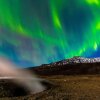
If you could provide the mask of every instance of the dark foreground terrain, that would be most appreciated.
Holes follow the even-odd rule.
[[[70,76],[61,75],[57,76],[56,75],[54,76],[49,76],[43,77],[42,75],[42,78],[44,78],[48,80],[52,83],[54,84],[48,89],[40,93],[34,94],[28,94],[23,96],[13,97],[6,97],[0,98],[0,100],[100,100],[100,76],[98,75],[90,75]],[[3,90],[4,91],[0,91],[0,96],[2,92],[8,92]],[[12,93],[11,90],[10,92]]]
[[[55,64],[44,65],[34,68],[29,68],[30,71],[34,72],[39,75],[39,77],[44,79],[48,82],[47,83],[43,82],[40,82],[48,88],[44,91],[40,93],[35,94],[31,94],[26,91],[21,87],[17,86],[14,84],[8,82],[8,80],[1,80],[0,83],[0,100],[100,100],[100,62],[98,63],[73,63],[63,64],[62,62],[58,62]]]

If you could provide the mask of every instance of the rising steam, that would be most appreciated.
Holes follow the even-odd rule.
[[[40,80],[43,80],[36,77],[36,76],[28,71],[20,69],[19,70],[16,66],[6,59],[2,58],[0,58],[0,78],[3,79],[7,79],[5,78],[9,79],[10,78],[15,82],[19,84],[25,88],[29,91],[31,92],[29,93],[35,93],[40,92],[44,90],[45,90],[45,88],[40,82]]]

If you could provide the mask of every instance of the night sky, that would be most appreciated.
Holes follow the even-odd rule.
[[[99,57],[100,55],[100,0],[0,0],[0,57],[8,58],[10,60],[19,65],[23,67],[37,66],[46,63],[48,63],[68,58],[75,56],[94,57]]]

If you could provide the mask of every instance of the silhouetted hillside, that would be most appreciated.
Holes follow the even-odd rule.
[[[87,74],[100,74],[100,61],[99,63],[100,58],[91,59],[85,58],[84,59],[81,57],[82,58],[76,57],[69,59],[53,63],[49,64],[44,64],[38,67],[32,68],[30,68],[28,69],[35,72],[39,75],[80,75],[84,74],[82,75]],[[83,61],[85,62],[82,62]],[[66,62],[68,63],[65,63]]]

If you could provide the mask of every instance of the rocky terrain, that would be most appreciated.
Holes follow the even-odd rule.
[[[41,66],[60,66],[69,64],[73,64],[86,63],[100,63],[100,57],[96,58],[86,58],[78,56],[75,56],[75,57],[68,59],[67,59],[60,61],[48,64],[44,64]]]
[[[27,70],[29,70],[36,73],[38,76],[47,81],[41,81],[41,82],[45,87],[46,85],[46,90],[43,91],[39,93],[34,94],[30,94],[24,87],[21,87],[17,84],[12,83],[11,80],[0,80],[0,100],[100,100],[100,58],[91,58],[76,57],[72,57],[74,58],[63,60],[61,61],[48,64],[44,64],[40,66],[36,67],[32,67]]]
[[[100,74],[100,58],[90,58],[76,57],[72,57],[74,58],[63,60],[61,61],[48,64],[44,64],[38,67],[32,68],[34,67],[30,68],[29,69],[29,70],[33,71],[40,75],[80,75],[84,74],[82,75],[87,74]]]
[[[42,76],[42,78],[46,78],[44,79],[48,80],[54,84],[54,85],[50,86],[52,87],[40,93],[35,94],[31,94],[16,96],[15,95],[10,97],[5,96],[5,97],[0,98],[0,100],[100,100],[100,76],[98,75],[78,75],[74,76],[70,75],[72,76],[60,75],[56,75],[52,76],[45,76],[47,77]],[[9,94],[11,95],[15,90],[8,92],[7,93],[4,89],[3,91],[0,91],[0,92],[4,92]],[[18,90],[17,93],[21,91],[19,90]],[[11,89],[11,87],[7,87],[10,89]]]

